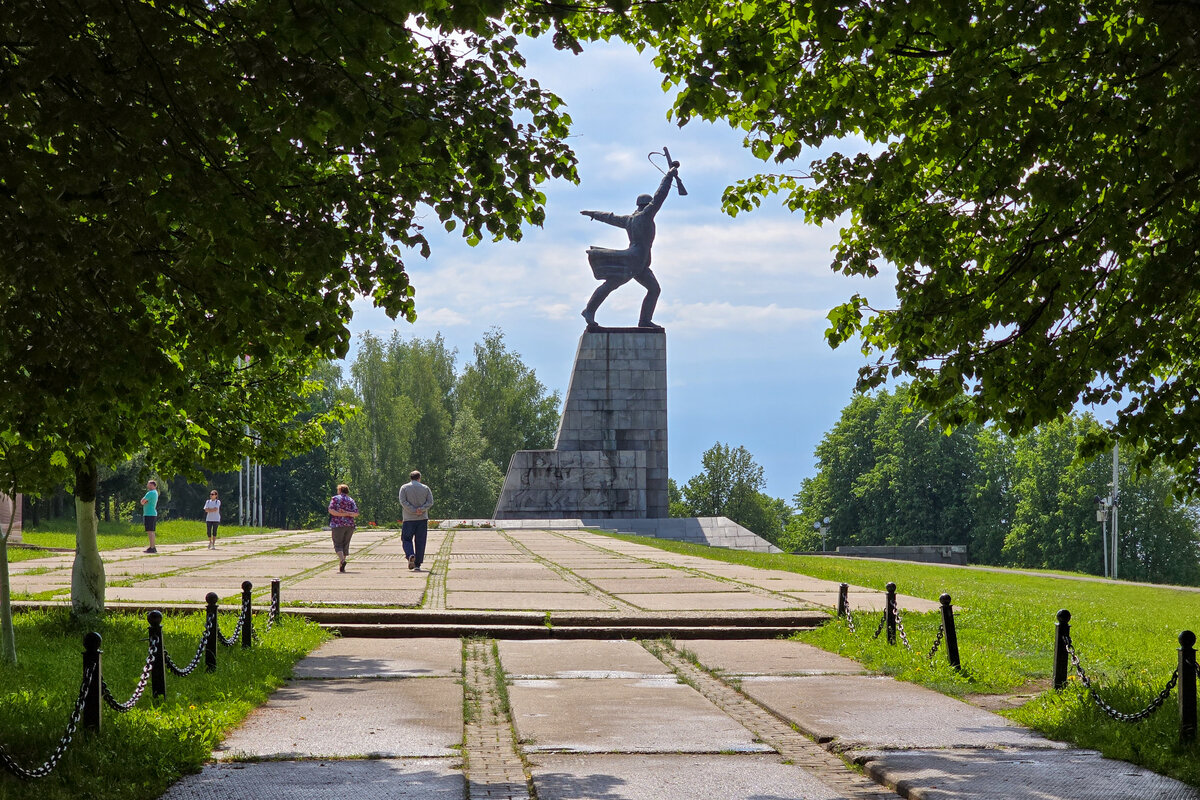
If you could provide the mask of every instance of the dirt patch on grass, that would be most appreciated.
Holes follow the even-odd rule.
[[[1048,678],[1029,681],[1010,694],[969,694],[962,697],[966,702],[989,711],[998,712],[1012,710],[1020,707],[1038,695],[1052,688],[1052,680]]]

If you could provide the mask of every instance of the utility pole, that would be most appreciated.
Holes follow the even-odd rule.
[[[1113,472],[1111,498],[1112,508],[1112,579],[1118,579],[1118,544],[1119,538],[1118,534],[1119,528],[1118,521],[1119,481],[1118,468],[1119,464],[1118,445],[1114,442],[1113,457]]]

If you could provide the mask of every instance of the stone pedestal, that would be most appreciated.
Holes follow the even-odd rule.
[[[592,518],[664,518],[668,516],[667,475],[666,335],[662,330],[623,328],[585,331],[580,340],[554,450],[520,451],[513,455],[495,514],[496,519]]]

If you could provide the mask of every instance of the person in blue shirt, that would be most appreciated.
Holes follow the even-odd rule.
[[[157,504],[159,496],[157,489],[157,484],[155,480],[149,480],[147,486],[147,492],[139,502],[143,507],[143,513],[145,529],[148,536],[149,546],[144,553],[157,553],[156,544],[156,534]]]

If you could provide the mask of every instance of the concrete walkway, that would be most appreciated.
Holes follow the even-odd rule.
[[[431,533],[426,572],[409,572],[394,530],[357,533],[348,572],[338,574],[326,533],[284,532],[224,540],[216,552],[200,546],[163,546],[156,557],[131,551],[108,554],[109,598],[135,606],[200,603],[208,590],[233,599],[247,578],[262,592],[272,577],[282,578],[284,601],[350,635],[328,643],[297,665],[293,679],[231,735],[200,774],[181,779],[165,799],[506,798],[549,800],[779,800],[1005,798],[1011,800],[1200,798],[1200,793],[1167,778],[1042,738],[1003,718],[932,691],[865,672],[859,664],[799,643],[762,636],[773,628],[810,624],[834,607],[838,585],[787,572],[755,569],[671,553],[583,531],[465,530]],[[65,593],[69,580],[69,558],[13,564],[15,591]],[[880,609],[882,592],[857,587],[850,596],[855,610]],[[918,612],[935,607],[929,601],[901,597],[902,608]],[[407,632],[407,638],[366,638],[371,629]],[[674,631],[668,640],[644,633],[656,630]],[[486,635],[459,638],[457,628]],[[437,637],[412,636],[433,629]]]

